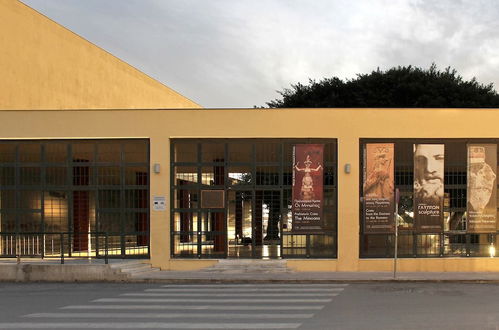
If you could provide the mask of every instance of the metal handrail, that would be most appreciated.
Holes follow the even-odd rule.
[[[109,232],[21,232],[0,232],[0,254],[7,254],[16,257],[18,263],[20,263],[22,255],[28,255],[32,256],[39,255],[42,259],[48,256],[45,251],[46,247],[46,236],[58,236],[60,242],[59,253],[60,263],[65,264],[65,237],[69,237],[69,238],[81,235],[87,235],[91,237],[95,237],[97,243],[100,237],[104,237],[104,256],[105,264],[109,264]],[[98,242],[95,246],[95,254],[97,258],[101,254],[102,248],[99,248]],[[70,239],[67,241],[68,247],[67,252],[71,257],[71,244],[75,242]],[[54,255],[54,240],[52,240],[52,255]],[[91,250],[87,249],[89,259]],[[41,241],[43,245],[40,249],[40,241]]]

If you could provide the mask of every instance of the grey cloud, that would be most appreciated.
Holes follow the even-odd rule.
[[[433,61],[440,67],[453,66],[468,79],[475,76],[483,83],[499,83],[498,27],[499,5],[492,1],[369,0],[354,1],[302,0],[174,0],[24,0],[24,2],[188,97],[207,107],[247,107],[261,105],[279,95],[275,92],[299,81],[307,82],[309,78],[331,77],[352,78],[357,73],[369,72],[374,69],[411,64],[428,67]]]

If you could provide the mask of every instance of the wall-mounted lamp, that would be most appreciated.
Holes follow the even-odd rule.
[[[159,174],[160,172],[160,165],[159,163],[155,163],[153,166],[153,169],[154,173]]]
[[[344,166],[344,172],[348,174],[351,172],[351,165],[350,163],[346,163]]]

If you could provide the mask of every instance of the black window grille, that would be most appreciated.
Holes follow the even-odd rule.
[[[364,168],[364,150],[367,143],[394,143],[395,149],[395,187],[400,190],[399,213],[399,219],[398,256],[410,258],[419,257],[490,257],[491,246],[497,248],[497,231],[479,234],[467,232],[466,210],[467,202],[467,144],[497,144],[499,139],[360,139],[360,160],[361,168]],[[442,232],[424,233],[417,231],[413,215],[413,185],[414,175],[413,144],[444,144],[445,151],[444,174],[444,197],[448,202],[444,204],[444,223]],[[360,202],[360,258],[394,258],[395,234],[376,234],[364,232],[364,213],[362,200],[363,194],[363,174],[360,170],[359,189],[361,198]]]
[[[278,250],[269,252],[268,257],[299,258],[336,258],[337,252],[337,144],[336,139],[173,139],[171,145],[171,253],[173,257],[184,258],[215,258],[238,257],[260,258],[264,256],[255,245],[276,244]],[[297,234],[291,231],[291,191],[293,163],[292,150],[295,144],[315,144],[324,144],[324,217],[326,225],[323,231],[315,233]],[[208,209],[201,206],[201,190],[222,190],[225,197],[223,208]],[[250,239],[241,224],[247,222],[241,212],[252,213],[254,224],[262,227],[263,232],[254,232]],[[248,245],[256,249],[249,253],[245,252]],[[278,222],[267,220],[279,218]],[[234,222],[234,217],[240,220]]]
[[[26,255],[47,257],[60,256],[61,248],[66,256],[102,257],[107,234],[109,257],[149,257],[149,141],[144,139],[113,139],[111,140],[56,140],[0,141],[0,255],[5,256]]]

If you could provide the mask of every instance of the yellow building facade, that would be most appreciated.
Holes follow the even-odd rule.
[[[198,104],[188,99],[148,76],[112,55],[44,16],[17,0],[0,0],[0,18],[2,27],[0,31],[0,42],[2,49],[0,56],[0,71],[2,75],[0,82],[0,109],[70,109],[163,108],[201,108]]]
[[[172,258],[170,237],[170,204],[171,184],[170,168],[171,156],[170,143],[172,139],[213,138],[234,139],[323,138],[335,138],[338,144],[337,199],[337,259],[288,260],[288,266],[300,270],[347,271],[389,271],[392,266],[392,258],[361,258],[359,250],[360,216],[359,202],[360,196],[359,182],[361,175],[360,139],[371,138],[397,139],[401,137],[413,139],[492,139],[497,136],[495,124],[499,119],[499,111],[494,109],[266,109],[152,110],[137,110],[81,110],[31,111],[5,110],[0,112],[0,119],[4,126],[1,133],[1,139],[59,140],[64,139],[148,139],[150,144],[150,164],[160,164],[160,173],[150,173],[150,199],[159,196],[166,196],[166,211],[150,211],[151,263],[163,269],[194,269],[214,264],[217,260],[201,260]],[[432,258],[404,258],[399,260],[400,271],[497,271],[499,262],[496,258],[484,257],[436,257]],[[314,118],[313,128],[304,127],[304,123]],[[344,171],[345,164],[350,164],[350,174]],[[376,123],[384,123],[381,131]],[[465,130],[453,129],[465,125]],[[266,123],[274,123],[270,128]]]
[[[223,235],[218,248],[221,258],[237,257],[229,252],[229,224],[234,191],[253,194],[252,204],[239,210],[259,209],[269,228],[272,209],[264,211],[265,200],[255,198],[262,191],[276,193],[280,204],[290,190],[290,171],[296,165],[287,158],[293,145],[318,143],[331,146],[328,156],[329,183],[324,184],[331,197],[328,205],[331,222],[329,239],[320,238],[318,256],[300,252],[287,259],[282,253],[284,244],[292,252],[305,246],[296,240],[303,238],[308,249],[316,238],[289,232],[290,241],[284,241],[284,219],[289,212],[287,205],[279,204],[279,230],[274,241],[282,254],[255,256],[286,258],[288,267],[301,271],[391,271],[393,266],[393,234],[371,239],[363,230],[363,206],[364,151],[367,143],[391,143],[402,148],[409,161],[395,172],[395,183],[407,188],[406,197],[412,193],[412,146],[418,144],[445,144],[449,164],[446,168],[446,189],[452,189],[448,204],[460,218],[455,225],[436,233],[420,235],[413,231],[402,247],[403,258],[399,259],[399,271],[499,271],[499,259],[487,255],[490,248],[497,245],[495,230],[479,234],[470,233],[461,221],[466,210],[466,146],[476,144],[497,145],[499,113],[498,109],[205,109],[15,0],[0,0],[0,45],[7,45],[0,54],[0,68],[3,74],[0,80],[0,196],[1,222],[0,243],[3,256],[16,255],[6,243],[12,236],[22,234],[33,241],[29,255],[49,254],[55,244],[37,243],[40,237],[54,236],[53,242],[71,241],[70,248],[74,256],[85,255],[102,243],[102,232],[115,230],[117,255],[127,256],[131,247],[148,249],[137,255],[149,258],[152,265],[165,270],[199,269],[217,263],[217,255],[201,255],[207,244],[217,245],[215,235]],[[198,193],[218,185],[225,201],[219,210],[222,227],[213,226],[213,209],[204,215],[201,205],[195,209],[197,225],[192,225],[192,217],[187,221],[189,229],[177,235],[177,214],[186,214],[191,204],[200,204],[200,197],[192,193],[179,198],[179,177],[184,185],[194,182]],[[203,160],[204,142],[221,145],[229,155],[232,143],[252,145],[248,152],[255,160],[230,162],[220,157]],[[279,160],[273,161],[265,149],[272,144],[280,146]],[[256,177],[251,189],[242,190],[234,185],[245,180],[252,180],[251,175]],[[275,180],[269,189],[257,188],[268,184],[258,179],[259,173],[267,173],[266,179]],[[194,160],[184,162],[176,159],[178,152],[190,153]],[[187,256],[176,251],[183,245],[198,249]],[[242,249],[255,246],[255,236],[250,242],[238,237]],[[259,164],[257,150],[261,146],[263,157]],[[217,182],[217,170],[226,180]],[[402,183],[401,174],[411,178]],[[204,228],[204,220],[212,227]],[[91,236],[101,232],[101,237]]]

